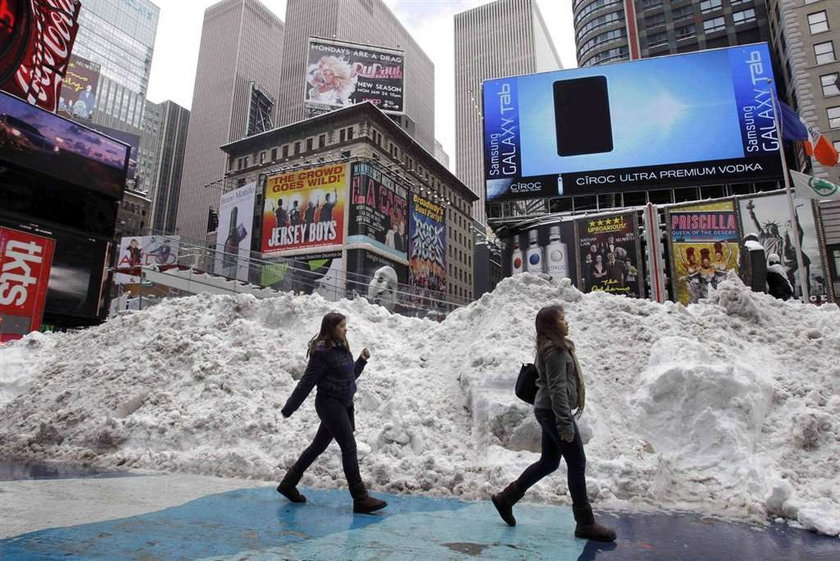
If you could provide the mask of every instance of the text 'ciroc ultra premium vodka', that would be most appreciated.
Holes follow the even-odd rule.
[[[560,226],[551,226],[549,243],[546,247],[546,272],[556,279],[569,277],[568,262],[567,244],[562,242],[560,234]]]
[[[535,228],[529,231],[529,246],[527,250],[527,260],[526,269],[527,271],[536,273],[543,272],[543,260],[542,249],[538,244],[538,232]]]

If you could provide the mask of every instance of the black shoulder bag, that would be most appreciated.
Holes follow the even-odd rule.
[[[537,383],[538,374],[536,366],[531,363],[523,363],[515,385],[515,393],[518,398],[530,404],[534,404],[537,391]]]

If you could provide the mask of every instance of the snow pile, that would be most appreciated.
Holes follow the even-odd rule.
[[[682,508],[742,518],[783,517],[827,534],[840,535],[840,359],[840,314],[836,306],[806,306],[752,293],[735,278],[727,279],[706,303],[686,307],[595,293],[583,295],[568,283],[526,274],[503,281],[495,291],[439,323],[397,316],[361,300],[329,303],[317,296],[282,296],[262,302],[248,296],[201,296],[167,301],[143,312],[118,316],[104,325],[71,335],[36,335],[0,348],[0,454],[243,477],[277,479],[310,441],[318,427],[312,398],[289,420],[278,412],[305,368],[305,343],[318,329],[322,314],[335,309],[349,316],[349,338],[355,354],[366,346],[373,353],[356,398],[357,438],[363,477],[376,489],[480,499],[500,488],[536,458],[540,435],[529,406],[517,400],[511,391],[521,363],[533,361],[533,320],[540,306],[563,303],[587,381],[587,410],[580,422],[587,448],[589,492],[597,505],[619,508]],[[306,472],[305,485],[332,487],[344,484],[337,445],[332,447]],[[527,499],[569,502],[562,469],[530,490]]]

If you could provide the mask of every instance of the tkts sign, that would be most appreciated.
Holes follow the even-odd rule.
[[[63,77],[66,71],[78,27],[78,17],[81,6],[79,0],[0,0],[0,72],[0,88],[36,106],[55,112]]]
[[[0,227],[0,342],[17,339],[32,331],[40,329],[48,285],[55,241],[49,238],[15,230]]]

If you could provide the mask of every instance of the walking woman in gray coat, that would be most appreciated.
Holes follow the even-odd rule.
[[[574,516],[576,521],[575,537],[600,541],[614,541],[616,536],[613,530],[596,523],[587,495],[585,476],[586,461],[582,440],[575,420],[583,411],[585,399],[585,387],[580,366],[576,357],[573,343],[567,338],[568,330],[563,308],[558,305],[543,307],[536,316],[536,366],[538,371],[537,392],[534,404],[534,412],[542,430],[542,449],[540,458],[502,491],[492,496],[492,501],[504,521],[511,526],[517,525],[512,509],[530,487],[559,467],[561,457],[566,460],[568,471],[568,486],[572,499]]]

